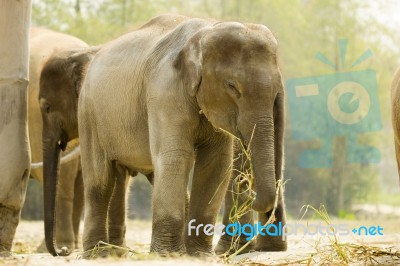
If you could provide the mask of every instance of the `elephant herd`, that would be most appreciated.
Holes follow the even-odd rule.
[[[225,197],[224,224],[230,223],[230,210],[233,203],[230,189],[232,168],[241,167],[236,158],[242,155],[239,143],[249,151],[254,177],[252,188],[255,192],[252,207],[258,214],[258,221],[267,222],[277,201],[274,223],[285,222],[283,191],[277,191],[276,183],[282,176],[284,119],[284,89],[277,59],[277,42],[269,29],[262,25],[188,18],[177,15],[162,15],[151,20],[140,28],[101,46],[91,47],[75,37],[42,29],[32,29],[30,40],[29,122],[33,164],[43,160],[43,168],[32,169],[32,177],[43,180],[45,217],[45,237],[47,250],[54,255],[66,255],[77,246],[80,216],[84,205],[83,250],[90,251],[101,241],[121,246],[125,244],[125,212],[126,192],[130,177],[142,172],[153,186],[153,221],[150,251],[162,254],[173,252],[194,255],[213,254],[212,236],[201,233],[195,236],[187,234],[187,221],[194,219],[196,224],[215,224],[219,209]],[[286,250],[288,244],[279,237],[267,235],[258,239],[245,250]],[[221,254],[230,248],[232,237],[223,235],[214,251]],[[80,148],[80,156],[62,163],[63,158]],[[253,213],[248,212],[240,220],[253,223]],[[188,190],[189,176],[192,170],[191,186]],[[240,237],[240,246],[247,242]]]
[[[255,196],[251,205],[258,214],[258,221],[263,225],[274,215],[273,224],[285,223],[283,191],[276,186],[282,175],[283,162],[284,108],[284,86],[278,63],[277,42],[270,30],[262,25],[189,18],[181,15],[162,15],[151,20],[140,28],[101,46],[91,47],[75,37],[42,29],[31,29],[30,46],[29,126],[33,162],[43,161],[43,168],[32,169],[31,176],[43,181],[44,194],[46,247],[52,255],[68,255],[71,249],[77,248],[79,223],[84,202],[84,227],[82,244],[84,251],[90,251],[101,241],[121,246],[125,245],[125,224],[126,192],[130,178],[140,173],[146,175],[153,188],[153,219],[150,251],[162,254],[173,252],[194,255],[222,253],[230,248],[232,237],[223,234],[214,250],[212,246],[213,237],[203,232],[197,235],[187,235],[187,221],[195,220],[194,226],[201,224],[215,224],[220,207],[225,201],[223,221],[225,225],[230,223],[230,211],[233,204],[231,187],[236,171],[243,166],[243,146],[248,152],[252,165],[245,165],[253,174],[252,187]],[[280,237],[267,234],[259,237],[245,250],[282,251],[287,249],[287,242]],[[79,147],[81,156],[65,162],[59,162]],[[253,213],[249,212],[241,217],[240,222],[254,224]],[[400,102],[395,89],[399,87],[399,74],[397,78],[397,86],[393,86],[394,103]],[[393,113],[394,128],[400,119]],[[240,236],[240,247],[247,241]],[[190,172],[192,176],[190,190],[188,187]],[[396,148],[400,140],[396,137]]]

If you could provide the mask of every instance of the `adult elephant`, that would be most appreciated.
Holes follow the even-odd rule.
[[[392,124],[394,132],[394,136],[395,148],[396,157],[398,168],[398,172],[400,176],[400,68],[398,68],[394,76],[394,78],[392,84],[391,93],[392,115]]]
[[[78,121],[80,134],[82,167],[85,186],[85,213],[83,245],[85,251],[92,249],[101,241],[109,241],[107,229],[108,208],[116,179],[116,163],[122,165],[133,171],[145,173],[154,172],[153,217],[151,251],[160,253],[173,252],[196,254],[212,252],[212,237],[200,230],[198,235],[185,233],[186,221],[196,219],[194,226],[201,224],[214,224],[229,181],[233,149],[233,134],[249,147],[253,164],[255,199],[251,207],[258,212],[268,212],[273,208],[276,191],[276,178],[282,171],[275,158],[282,155],[282,138],[283,116],[284,92],[277,60],[277,42],[270,30],[262,25],[194,19],[176,15],[164,15],[155,18],[134,32],[127,34],[104,46],[93,58],[83,84],[78,106]],[[185,207],[185,195],[190,171],[193,166],[194,170],[188,214]]]
[[[32,28],[30,34],[29,92],[28,117],[29,134],[33,165],[39,164],[43,159],[42,136],[45,143],[49,139],[49,135],[54,133],[54,129],[49,128],[47,119],[42,120],[41,111],[38,101],[39,97],[40,77],[43,69],[48,61],[53,59],[59,54],[72,49],[82,48],[87,47],[87,44],[75,37],[68,35],[44,29]],[[57,209],[62,210],[58,212],[56,225],[56,238],[58,243],[71,249],[76,248],[78,243],[79,224],[82,212],[84,199],[83,194],[83,186],[80,165],[80,158],[76,157],[60,167],[59,192],[57,196]],[[50,194],[55,192],[53,187],[49,188],[49,183],[48,174],[46,177],[46,166],[44,169],[45,176],[43,176],[43,167],[33,167],[31,170],[31,177],[44,184],[44,189],[45,207]],[[63,139],[62,145],[66,152],[62,154],[66,156],[76,143],[68,146],[67,146]],[[58,128],[65,121],[59,121]],[[62,87],[58,87],[57,90],[62,90]],[[45,212],[45,219],[47,219],[46,210]],[[60,104],[65,104],[63,100]]]

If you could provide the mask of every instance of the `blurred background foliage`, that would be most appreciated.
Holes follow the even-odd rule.
[[[400,38],[398,14],[395,9],[397,0],[374,1],[352,0],[246,0],[151,0],[147,1],[133,0],[33,0],[32,22],[34,26],[39,26],[74,35],[92,45],[105,43],[141,25],[153,17],[163,13],[177,13],[197,17],[260,23],[268,26],[278,38],[282,71],[285,79],[312,76],[333,73],[330,68],[315,59],[315,54],[319,51],[333,62],[339,62],[338,39],[348,39],[347,60],[353,63],[366,49],[371,49],[374,56],[358,66],[356,70],[371,69],[376,71],[383,128],[380,132],[365,133],[359,136],[362,141],[378,148],[381,154],[380,164],[347,164],[345,158],[346,139],[341,137],[336,138],[331,142],[335,149],[333,168],[303,169],[299,167],[298,161],[300,152],[318,145],[318,140],[303,142],[295,141],[291,134],[289,113],[287,117],[285,156],[286,200],[289,215],[297,219],[301,207],[306,204],[318,205],[323,203],[332,215],[343,216],[351,212],[354,204],[367,203],[400,205],[399,182],[394,156],[393,137],[390,114],[390,85],[394,71],[400,64]],[[147,219],[151,217],[151,188],[146,179],[142,177],[135,179],[131,187],[129,202],[130,208],[129,217],[134,218]],[[30,181],[23,215],[24,219],[38,219],[42,217],[41,186],[35,181]],[[310,118],[310,125],[317,127],[321,125],[315,124]]]

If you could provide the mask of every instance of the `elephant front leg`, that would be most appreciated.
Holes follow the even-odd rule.
[[[246,224],[254,224],[253,212],[249,206],[239,217],[237,211],[238,208],[243,208],[246,203],[249,199],[249,183],[242,179],[241,173],[244,173],[249,170],[249,164],[248,160],[242,151],[240,143],[235,143],[233,167],[231,177],[225,197],[223,217],[223,223],[225,227],[232,223],[238,222],[243,225]],[[230,254],[235,252],[248,242],[245,235],[236,236],[232,236],[225,234],[220,237],[220,239],[214,251],[218,254],[222,254],[226,252]],[[253,248],[253,243],[250,243],[241,253],[247,252]]]
[[[256,244],[254,249],[257,251],[287,251],[287,239],[284,240],[279,233],[279,228],[283,228],[286,223],[286,218],[283,194],[282,189],[279,195],[278,204],[276,209],[275,214],[272,220],[274,225],[269,228],[267,233],[266,231],[263,235],[258,235],[256,240]],[[259,221],[262,225],[266,224],[272,214],[272,211],[265,213],[258,213],[258,217]],[[278,232],[275,231],[278,230]]]
[[[210,143],[199,148],[197,152],[190,198],[188,221],[186,225],[186,241],[185,241],[187,253],[191,255],[196,255],[213,254],[212,248],[213,232],[210,228],[215,225],[216,219],[230,179],[232,156],[232,148],[231,139],[227,136],[222,135],[217,139]]]
[[[183,238],[183,232],[185,221],[185,207],[187,186],[189,174],[194,161],[194,155],[193,148],[187,147],[183,145],[176,145],[180,148],[165,150],[160,152],[155,156],[153,156],[154,172],[153,209],[153,218],[151,246],[150,251],[164,254],[172,252],[177,253],[185,253],[185,248]],[[171,139],[169,143],[174,143]]]
[[[11,249],[13,240],[20,218],[20,210],[15,210],[14,208],[0,205],[0,233],[1,231],[0,240],[0,257],[7,257],[12,256]]]
[[[238,189],[236,183],[232,178],[225,196],[223,218],[223,224],[225,227],[233,223],[238,222],[242,225],[247,224],[254,224],[253,212],[250,207],[244,213],[240,214],[240,217],[230,217],[237,214],[236,212],[238,207],[243,206],[248,199],[246,191],[248,191],[248,187],[241,184]],[[215,249],[215,254],[222,254],[228,251],[228,254],[232,254],[244,246],[248,241],[246,240],[247,236],[243,235],[237,236],[232,236],[225,234],[221,236]],[[246,253],[254,248],[254,243],[252,242],[246,246],[246,248],[240,253]]]

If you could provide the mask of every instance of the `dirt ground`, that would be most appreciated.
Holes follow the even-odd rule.
[[[127,245],[137,252],[126,258],[114,258],[87,260],[81,259],[81,254],[78,250],[68,257],[54,257],[44,253],[36,253],[36,248],[42,243],[43,235],[43,222],[36,222],[22,221],[18,227],[14,243],[13,252],[14,256],[10,258],[0,258],[0,265],[55,265],[59,266],[70,265],[185,265],[193,266],[198,265],[222,265],[226,264],[259,265],[351,265],[371,265],[375,264],[388,265],[400,265],[400,235],[399,222],[395,220],[369,221],[333,221],[337,223],[346,223],[352,227],[380,225],[383,229],[383,236],[360,236],[356,235],[346,236],[339,236],[337,241],[321,235],[305,236],[299,234],[288,237],[289,247],[287,252],[257,252],[241,255],[231,258],[228,262],[216,257],[204,259],[200,259],[185,257],[163,258],[148,254],[151,237],[151,223],[147,221],[133,221],[129,220],[127,228]],[[219,241],[216,236],[214,242]]]

